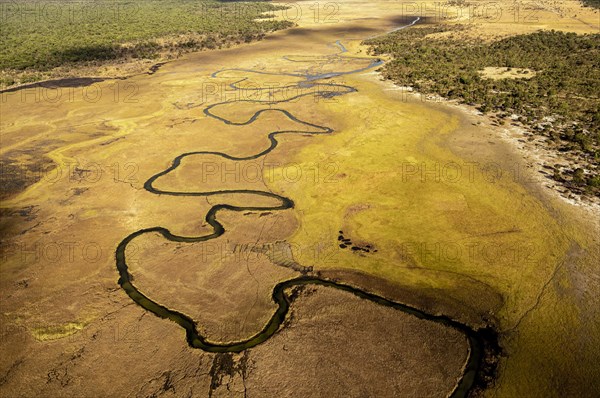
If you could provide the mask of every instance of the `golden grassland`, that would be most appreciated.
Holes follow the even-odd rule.
[[[398,104],[407,97],[397,94],[395,100],[378,85],[365,84],[366,77],[348,77],[344,83],[358,86],[360,94],[337,98],[335,102],[323,104],[332,119],[338,121],[338,133],[303,148],[293,159],[303,171],[315,164],[334,164],[338,173],[329,181],[311,179],[292,183],[282,177],[272,185],[277,192],[284,192],[295,200],[300,217],[300,227],[290,241],[299,247],[314,247],[319,242],[326,247],[338,247],[339,230],[357,246],[369,245],[377,249],[376,253],[338,249],[335,256],[316,256],[315,269],[350,268],[391,280],[400,285],[435,291],[442,301],[449,296],[464,304],[483,321],[497,322],[507,360],[501,360],[500,380],[489,393],[496,391],[503,396],[526,395],[558,395],[567,390],[587,395],[597,387],[588,383],[598,372],[593,348],[600,337],[600,332],[590,320],[598,316],[594,303],[598,300],[589,292],[599,288],[593,265],[598,261],[597,223],[589,223],[563,204],[550,199],[533,188],[524,164],[500,151],[483,156],[471,152],[468,157],[457,156],[463,146],[476,147],[479,140],[491,147],[480,128],[475,128],[459,114],[416,101]],[[500,303],[494,301],[492,291],[503,297]],[[578,330],[576,339],[564,330]],[[478,284],[485,286],[483,291],[473,287]],[[469,320],[469,311],[461,315]]]
[[[472,125],[477,118],[438,104],[411,100],[372,71],[334,79],[360,91],[327,100],[313,98],[280,106],[304,120],[336,129],[332,136],[280,136],[280,146],[264,160],[279,165],[257,182],[203,176],[201,158],[188,158],[179,170],[156,184],[163,189],[267,189],[295,200],[296,208],[277,213],[219,214],[229,232],[213,243],[228,253],[206,252],[207,246],[168,243],[156,236],[144,236],[130,254],[135,283],[157,300],[202,320],[201,328],[216,341],[243,338],[259,329],[274,308],[269,296],[273,284],[295,273],[274,263],[274,256],[257,253],[252,263],[235,258],[236,244],[284,242],[292,247],[295,260],[320,272],[341,275],[356,271],[393,283],[403,302],[477,326],[489,323],[499,330],[503,351],[496,382],[484,394],[488,396],[586,396],[597,390],[599,333],[598,326],[598,227],[584,210],[563,202],[539,188],[517,156],[501,144],[491,128]],[[29,171],[28,165],[43,156],[63,176],[28,180],[2,202],[4,236],[0,312],[2,323],[0,392],[13,396],[45,394],[79,396],[176,394],[207,395],[217,383],[243,393],[243,382],[253,380],[255,391],[267,391],[274,376],[293,391],[305,387],[305,379],[294,377],[313,364],[299,350],[305,343],[324,363],[347,360],[346,379],[360,373],[362,363],[320,344],[335,335],[344,340],[344,324],[360,325],[356,312],[380,313],[366,304],[323,291],[300,297],[290,324],[265,344],[249,351],[248,357],[258,366],[242,372],[245,354],[221,356],[189,349],[179,326],[155,317],[136,306],[118,286],[113,253],[120,239],[141,228],[163,226],[186,236],[211,232],[202,219],[214,203],[267,205],[266,200],[246,195],[221,195],[210,199],[153,195],[143,190],[143,183],[181,153],[196,150],[222,151],[240,156],[256,153],[269,145],[266,136],[272,129],[298,128],[297,124],[270,113],[247,127],[226,126],[203,115],[201,105],[222,100],[204,97],[201,88],[213,71],[233,67],[283,71],[299,67],[281,58],[286,55],[310,56],[332,54],[338,48],[326,45],[340,39],[352,55],[365,55],[360,40],[395,27],[402,10],[397,2],[353,2],[339,9],[339,23],[326,25],[310,19],[299,22],[302,28],[277,33],[262,42],[238,48],[188,56],[151,75],[126,80],[137,87],[136,102],[117,101],[109,94],[92,103],[79,95],[72,101],[25,103],[20,95],[8,95],[1,108],[2,155]],[[446,384],[459,365],[445,356],[459,354],[465,345],[458,337],[432,331],[411,320],[396,319],[399,329],[418,345],[435,335],[449,346],[439,358],[415,349],[414,357],[440,361]],[[219,111],[243,119],[258,109],[237,104]],[[394,324],[387,313],[380,319],[369,317],[369,334]],[[590,26],[569,18],[547,24],[582,31]],[[102,165],[103,174],[71,178],[73,165],[89,170]],[[57,260],[50,248],[69,242],[76,243],[73,258],[65,250]],[[339,247],[339,231],[357,247],[370,247],[369,252]],[[255,80],[283,85],[298,80],[289,77]],[[332,331],[315,336],[308,319]],[[510,33],[510,23],[500,30],[481,24],[484,32]],[[379,341],[370,341],[365,354],[377,356]],[[336,313],[341,324],[328,324],[322,317]],[[278,361],[291,351],[294,357],[281,368]],[[583,9],[578,19],[598,15]],[[81,248],[99,248],[100,254],[82,252]],[[537,25],[522,24],[512,29],[535,29]],[[233,73],[222,81],[227,84],[240,77]],[[436,376],[427,389],[443,380]],[[313,388],[331,388],[328,381]],[[244,317],[244,326],[233,323]]]
[[[344,113],[344,122],[339,134],[310,145],[294,158],[304,170],[314,163],[332,162],[340,169],[335,181],[328,183],[294,183],[279,181],[272,186],[295,199],[300,217],[300,229],[289,241],[300,247],[314,247],[321,241],[325,247],[338,247],[338,230],[362,246],[369,243],[378,252],[365,254],[339,249],[334,256],[316,256],[315,269],[349,268],[375,275],[403,286],[435,291],[443,302],[450,296],[469,307],[472,312],[460,314],[470,322],[474,313],[498,323],[509,360],[497,390],[521,394],[554,393],[559,390],[546,376],[552,377],[547,367],[569,374],[583,362],[582,373],[572,375],[580,383],[597,372],[593,354],[577,350],[578,355],[566,355],[562,350],[566,345],[574,349],[582,342],[574,342],[570,334],[555,333],[556,329],[585,328],[586,322],[574,314],[584,312],[589,320],[595,312],[585,300],[595,300],[589,294],[579,301],[564,297],[567,291],[576,291],[579,283],[589,284],[587,289],[598,288],[593,276],[598,244],[584,229],[566,228],[564,217],[554,218],[546,205],[513,179],[510,169],[503,169],[504,177],[491,183],[485,177],[486,171],[476,166],[472,169],[472,181],[467,174],[467,159],[458,157],[440,143],[459,126],[456,116],[427,110],[427,122],[415,115],[425,114],[420,105],[404,105],[405,111],[389,118],[393,108],[387,107],[385,99],[378,99],[378,112],[369,106],[361,113],[361,104],[343,99],[332,107],[338,115],[350,105],[354,110],[353,114]],[[437,182],[435,167],[460,164],[463,175],[457,182],[451,174]],[[591,323],[587,325],[585,346],[591,349],[600,336]],[[568,267],[576,267],[582,279],[578,281],[569,280]],[[586,259],[573,258],[572,250],[591,256]],[[503,302],[495,302],[493,293],[500,293]],[[586,392],[587,386],[573,382],[574,386]],[[411,165],[419,165],[419,170],[416,174]],[[431,170],[423,178],[421,170]],[[369,99],[378,97],[371,92]]]
[[[528,283],[534,273],[539,284],[554,270],[552,258],[561,257],[567,249],[566,240],[560,238],[560,225],[548,216],[543,205],[518,184],[506,170],[498,181],[489,182],[497,177],[489,170],[482,169],[490,164],[471,164],[440,145],[446,136],[459,128],[457,116],[411,104],[394,105],[393,101],[375,93],[376,85],[368,95],[339,98],[337,104],[327,104],[333,114],[344,115],[344,125],[336,135],[324,138],[308,146],[298,155],[299,167],[305,170],[313,163],[331,162],[339,169],[332,181],[309,184],[280,182],[274,186],[294,198],[302,218],[301,227],[292,241],[302,245],[302,239],[321,239],[326,231],[333,243],[337,245],[338,230],[360,242],[370,242],[379,251],[358,256],[350,250],[341,251],[335,266],[358,267],[398,281],[415,278],[414,282],[425,283],[432,276],[422,275],[424,269],[448,273],[449,283],[457,283],[453,272],[470,275],[500,290],[519,307],[535,298],[537,289],[522,289],[519,283]],[[519,316],[520,311],[507,317]],[[283,176],[283,170],[274,175]],[[342,111],[353,108],[352,113]]]

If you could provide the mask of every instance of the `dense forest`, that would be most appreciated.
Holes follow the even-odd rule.
[[[583,4],[587,6],[589,6],[595,8],[600,8],[600,0],[582,0]]]
[[[540,31],[535,33],[510,37],[491,43],[472,42],[456,37],[465,26],[425,26],[401,31],[367,41],[373,54],[390,54],[394,59],[384,66],[383,74],[402,86],[411,86],[421,93],[438,95],[478,107],[481,112],[491,114],[500,125],[509,121],[526,127],[532,131],[547,138],[546,145],[576,158],[583,168],[559,169],[554,167],[554,177],[575,192],[600,195],[600,177],[598,173],[600,154],[600,34],[582,35],[552,31]],[[491,79],[482,73],[486,67],[497,67],[513,73],[511,78]]]
[[[0,0],[1,29],[0,42],[0,68],[3,72],[1,84],[5,86],[17,83],[15,76],[20,74],[10,72],[31,71],[22,83],[38,79],[36,73],[60,66],[129,58],[155,58],[162,52],[185,52],[209,48],[216,48],[233,43],[248,42],[262,38],[265,33],[291,26],[290,21],[276,21],[269,17],[282,8],[265,2],[233,2],[177,0],[146,0],[115,2],[111,0],[55,1],[27,1],[19,2]]]

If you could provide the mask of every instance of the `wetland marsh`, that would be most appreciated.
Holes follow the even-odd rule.
[[[146,74],[69,89],[69,95],[53,101],[39,88],[1,93],[3,178],[16,180],[2,202],[3,259],[2,270],[0,393],[10,396],[335,396],[592,396],[599,386],[598,223],[593,209],[569,203],[540,184],[527,160],[478,114],[437,100],[423,100],[382,79],[378,70],[390,56],[371,56],[363,40],[395,30],[420,29],[434,22],[420,15],[407,16],[401,3],[349,1],[338,6],[333,24],[314,17],[297,20],[297,27],[269,34],[262,41],[233,48],[190,54]],[[314,12],[306,1],[294,5]]]

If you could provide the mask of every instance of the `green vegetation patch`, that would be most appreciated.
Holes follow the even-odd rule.
[[[142,58],[154,58],[162,50],[216,48],[225,43],[257,40],[267,32],[291,26],[290,21],[276,21],[270,18],[279,7],[263,2],[233,2],[174,0],[163,1],[157,0],[122,1],[103,0],[55,1],[9,1],[1,0],[0,5],[1,30],[0,53],[0,69],[45,71],[66,64],[117,59],[125,57]],[[177,40],[158,40],[156,39],[177,36]],[[265,18],[265,12],[267,19],[259,22],[256,18]]]
[[[555,177],[574,190],[600,195],[600,190],[597,183],[597,170],[600,154],[600,34],[579,35],[554,31],[541,31],[530,34],[514,36],[490,43],[471,42],[453,36],[466,27],[459,26],[430,26],[399,31],[367,41],[373,54],[390,54],[395,58],[384,67],[384,76],[403,86],[411,86],[425,94],[431,93],[476,106],[484,113],[493,112],[502,124],[507,117],[548,138],[547,143],[561,152],[575,154],[586,165],[587,173],[568,170],[566,175],[555,169]],[[527,74],[527,78],[492,79],[481,73],[487,68],[504,68],[509,72]],[[449,36],[438,35],[450,31]]]
[[[84,329],[87,323],[81,322],[70,322],[63,325],[50,326],[34,328],[31,333],[35,339],[39,341],[43,341],[54,340],[70,336]]]
[[[594,8],[600,8],[600,0],[582,0],[582,3],[586,6],[588,6]]]

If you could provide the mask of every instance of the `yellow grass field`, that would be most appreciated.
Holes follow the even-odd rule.
[[[119,249],[128,236],[142,230],[124,249],[131,284],[152,301],[192,318],[199,333],[216,343],[238,342],[260,333],[277,309],[272,290],[279,283],[302,275],[335,280],[435,316],[444,316],[473,330],[491,326],[498,334],[501,353],[489,384],[474,389],[474,394],[491,397],[538,397],[593,396],[600,388],[600,278],[600,233],[596,210],[572,205],[542,186],[521,155],[475,112],[413,95],[381,79],[360,41],[409,23],[434,3],[414,3],[409,15],[406,2],[352,0],[314,11],[310,2],[285,3],[303,12],[295,28],[272,34],[262,41],[229,49],[191,54],[165,65],[154,74],[100,82],[87,86],[2,93],[0,124],[3,180],[10,182],[2,200],[2,264],[0,270],[0,396],[299,396],[319,396],[319,391],[352,396],[448,396],[456,389],[468,368],[469,340],[456,328],[412,316],[341,291],[320,286],[286,290],[291,310],[271,339],[240,353],[212,353],[189,347],[183,327],[139,306],[126,292],[122,270],[117,268]],[[574,2],[538,1],[537,20],[513,18],[509,1],[498,1],[504,13],[496,20],[475,18],[465,35],[487,39],[550,28],[581,33],[597,31],[598,12]],[[226,232],[210,240],[190,242],[215,230],[207,215],[218,204],[248,210],[220,209],[216,217]],[[150,191],[147,182],[185,154],[178,167],[155,179]],[[454,18],[439,19],[423,14],[425,23],[458,23]],[[159,227],[184,239],[165,239]],[[281,210],[282,196],[295,205]],[[276,136],[276,147],[268,134],[289,131]]]

